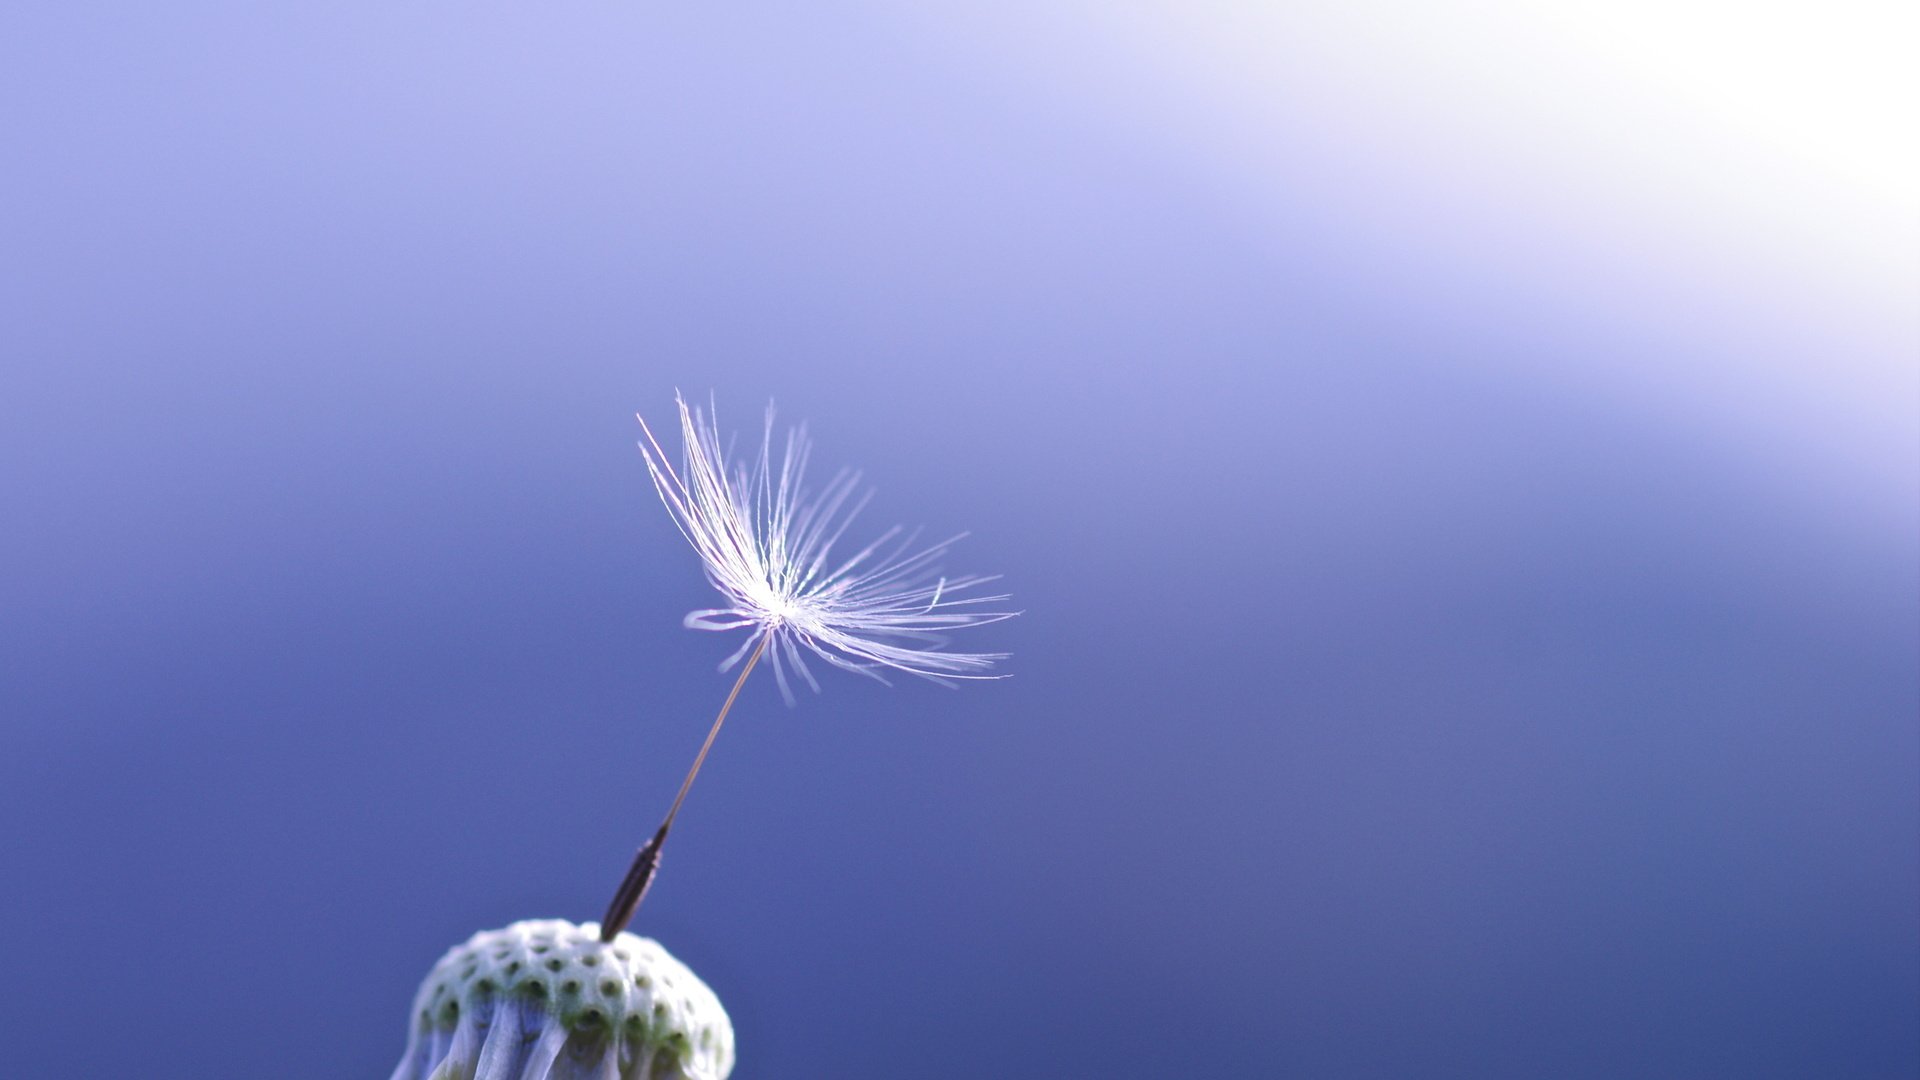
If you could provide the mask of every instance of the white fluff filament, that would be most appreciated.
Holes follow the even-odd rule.
[[[708,578],[727,606],[689,613],[684,624],[702,630],[750,629],[749,639],[720,666],[726,671],[765,641],[782,694],[791,703],[790,670],[818,691],[802,650],[836,666],[882,680],[887,668],[935,680],[1001,678],[989,670],[1007,654],[956,652],[944,648],[948,631],[1009,619],[1017,612],[989,609],[1010,599],[1003,595],[972,595],[996,576],[941,576],[937,563],[963,535],[917,547],[918,532],[892,527],[848,556],[836,558],[833,551],[868,499],[857,472],[842,470],[816,494],[803,485],[811,446],[803,427],[789,430],[775,467],[773,410],[769,406],[760,452],[749,463],[729,462],[711,417],[677,397],[683,443],[682,467],[676,471],[643,418],[646,440],[641,445],[654,484],[681,532],[698,553]]]

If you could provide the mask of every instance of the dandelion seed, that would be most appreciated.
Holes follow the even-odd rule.
[[[995,608],[1010,598],[979,593],[998,576],[945,576],[938,564],[963,534],[922,546],[918,531],[891,527],[849,555],[841,541],[869,499],[858,472],[843,469],[816,492],[805,485],[812,445],[803,427],[785,434],[776,466],[774,413],[769,406],[759,451],[745,460],[729,460],[712,417],[676,397],[684,447],[678,470],[643,419],[641,446],[654,486],[726,606],[690,612],[684,625],[708,631],[748,630],[746,640],[720,665],[723,672],[745,663],[659,830],[639,851],[601,926],[607,941],[627,924],[657,870],[660,847],[744,682],[763,655],[769,657],[782,697],[793,703],[790,672],[817,692],[820,686],[806,660],[808,654],[836,667],[885,681],[890,670],[941,682],[1003,677],[990,669],[1007,654],[951,651],[947,647],[950,632],[1009,619],[1018,612]]]

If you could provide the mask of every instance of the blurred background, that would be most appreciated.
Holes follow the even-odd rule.
[[[446,947],[522,917],[595,918],[689,761],[728,683],[713,669],[734,643],[679,627],[711,594],[646,481],[633,414],[667,422],[675,388],[719,402],[722,424],[751,436],[767,399],[814,429],[819,466],[863,465],[879,493],[867,522],[972,531],[951,569],[1002,573],[1026,615],[969,640],[1014,652],[1010,680],[957,690],[838,677],[791,709],[756,676],[695,790],[639,924],[707,979],[735,1017],[741,1077],[1912,1077],[1920,1074],[1920,189],[1911,5],[1250,3],[610,4],[18,3],[0,23],[0,902],[13,978],[0,1019],[10,1076],[383,1078],[400,1056],[413,987]]]

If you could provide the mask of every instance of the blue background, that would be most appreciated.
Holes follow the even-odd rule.
[[[1181,7],[562,4],[25,4],[0,19],[0,903],[10,980],[0,1020],[9,1077],[384,1077],[400,1055],[412,987],[448,945],[522,917],[594,918],[678,780],[723,693],[725,641],[679,628],[711,596],[647,483],[632,413],[667,422],[674,388],[716,396],[726,426],[751,430],[766,399],[814,427],[820,465],[861,464],[880,491],[870,521],[972,530],[952,568],[1002,572],[1026,615],[971,642],[1014,651],[1013,679],[951,691],[838,677],[791,710],[756,676],[691,800],[639,923],[715,987],[736,1020],[742,1077],[1888,1077],[1920,1075],[1920,527],[1913,218],[1894,177],[1666,100],[1633,69],[1540,61],[1533,96],[1422,67],[1324,10],[1238,28],[1232,3]],[[1460,30],[1461,56],[1519,72],[1543,40]],[[1801,67],[1763,42],[1749,58],[1790,83]]]

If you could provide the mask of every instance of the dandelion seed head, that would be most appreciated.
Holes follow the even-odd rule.
[[[725,606],[691,612],[684,622],[690,628],[717,631],[746,629],[747,640],[720,666],[727,670],[764,644],[783,696],[793,702],[790,674],[819,690],[806,657],[884,681],[887,671],[899,671],[939,682],[1003,677],[991,669],[1007,654],[956,651],[947,647],[950,632],[1012,618],[1007,596],[981,592],[996,576],[946,576],[939,563],[964,533],[928,545],[916,530],[890,527],[858,549],[846,543],[846,534],[870,498],[857,471],[841,470],[816,491],[805,480],[812,444],[803,426],[776,440],[773,409],[768,407],[758,453],[731,456],[721,441],[711,407],[703,412],[676,395],[682,440],[678,469],[644,420],[642,448],[654,486],[676,524],[694,550]]]
[[[413,1002],[409,1044],[391,1080],[441,1080],[453,1076],[478,1080],[557,1080],[582,1077],[644,1077],[648,1080],[725,1080],[734,1065],[734,1033],[724,1008],[704,982],[652,940],[623,932],[610,942],[600,941],[597,923],[577,925],[563,920],[532,920],[477,935],[444,955],[423,981]]]

